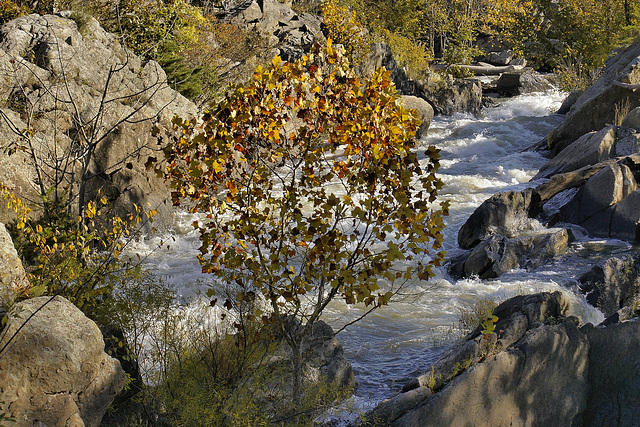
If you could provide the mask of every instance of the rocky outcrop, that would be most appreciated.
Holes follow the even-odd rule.
[[[118,361],[108,356],[104,351],[104,343],[101,332],[93,322],[84,316],[82,312],[64,298],[57,296],[51,300],[47,297],[40,297],[18,303],[11,310],[7,326],[2,332],[0,343],[2,354],[0,361],[0,400],[3,410],[21,426],[43,425],[52,426],[98,426],[112,400],[125,385],[125,375]]]
[[[244,3],[229,11],[220,10],[218,14],[219,19],[227,20],[243,28],[254,30],[266,39],[267,44],[274,47],[276,51],[272,52],[281,56],[283,60],[294,60],[299,58],[317,42],[324,40],[321,28],[321,18],[307,13],[296,13],[291,6],[291,2],[283,2],[275,0],[254,0]]]
[[[624,157],[614,163],[606,164],[599,171],[588,178],[576,191],[569,193],[566,201],[551,218],[553,222],[561,221],[581,225],[591,236],[598,237],[615,238],[631,242],[640,241],[640,213],[637,208],[640,203],[640,192],[638,183],[640,178],[640,153],[630,156]]]
[[[408,383],[400,393],[384,401],[360,419],[358,426],[422,427],[427,426],[526,426],[634,426],[640,414],[640,365],[634,362],[640,348],[640,322],[634,321],[598,327],[588,324],[579,328],[577,317],[565,317],[569,306],[562,294],[557,292],[515,297],[499,305],[492,314],[498,317],[493,334],[485,334],[481,325],[434,363],[429,372]]]
[[[482,106],[482,85],[477,79],[455,79],[449,75],[442,76],[431,74],[425,79],[417,81],[410,79],[402,68],[397,65],[390,47],[384,43],[374,43],[368,56],[362,62],[360,66],[362,75],[368,75],[374,70],[384,66],[391,74],[391,78],[401,94],[413,96],[427,100],[434,110],[435,114],[449,115],[458,112],[478,113]]]
[[[44,191],[56,183],[47,177],[63,177],[59,187],[78,188],[81,171],[80,159],[90,158],[84,175],[88,201],[99,192],[108,198],[119,213],[128,212],[133,204],[150,208],[162,207],[169,192],[162,180],[147,172],[144,164],[154,153],[150,148],[156,145],[154,130],[171,129],[171,118],[175,115],[189,117],[196,114],[196,106],[166,85],[166,74],[156,62],[142,60],[121,46],[116,36],[103,30],[95,19],[68,12],[52,15],[29,15],[10,21],[0,28],[0,99],[5,100],[0,107],[4,113],[0,119],[0,146],[16,153],[9,157],[0,156],[0,164],[9,166],[0,168],[0,180],[26,198],[37,199],[32,183],[36,175],[30,153],[23,152],[19,146],[29,146],[15,133],[28,127],[33,130],[30,143],[42,169],[40,173]],[[88,151],[81,156],[83,147]],[[82,23],[81,32],[77,21]]]
[[[0,311],[7,308],[20,296],[28,292],[30,285],[21,261],[14,246],[12,239],[7,230],[4,224],[0,223]]]
[[[428,129],[434,116],[434,112],[433,109],[429,103],[423,99],[414,96],[404,95],[400,98],[404,108],[416,110],[421,121],[421,123],[416,133],[416,138],[421,138],[422,136],[426,136]]]
[[[570,425],[585,408],[588,393],[587,378],[589,344],[586,338],[578,329],[574,319],[562,320],[568,306],[561,293],[543,294],[517,297],[498,306],[493,312],[499,319],[494,333],[487,339],[481,332],[480,326],[459,345],[452,349],[434,364],[431,371],[405,386],[403,392],[382,403],[364,417],[361,425],[391,426],[498,425]]]
[[[602,74],[595,83],[581,94],[567,114],[564,122],[543,143],[551,149],[554,155],[560,152],[578,138],[590,132],[602,129],[609,123],[614,123],[616,112],[616,106],[620,107],[627,104],[631,110],[640,105],[640,101],[634,94],[633,85],[640,84],[640,38],[624,50],[616,52],[609,57],[605,63]]]
[[[640,353],[640,322],[634,321],[609,326],[605,328],[586,325],[582,330],[586,335],[590,345],[589,354],[589,373],[588,378],[589,388],[588,401],[584,412],[581,418],[582,425],[586,427],[633,426],[637,425],[640,418],[640,364],[636,362]]]
[[[591,132],[582,136],[543,166],[533,179],[547,178],[557,174],[577,170],[583,167],[597,164],[612,158],[637,153],[640,146],[640,135],[629,129],[625,129],[614,126],[608,126],[596,132]]]
[[[423,95],[433,105],[436,114],[450,115],[459,112],[465,112],[475,114],[479,112],[482,107],[482,86],[479,80],[473,79],[455,79],[449,75],[445,75],[441,80],[426,80],[418,82],[419,90]]]

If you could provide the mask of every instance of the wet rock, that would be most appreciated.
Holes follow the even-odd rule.
[[[420,138],[427,135],[427,131],[434,116],[434,112],[433,109],[429,103],[423,99],[414,96],[404,95],[401,98],[404,107],[408,109],[414,109],[417,111],[421,121],[420,127],[416,133],[416,138]]]
[[[633,256],[627,255],[619,258],[615,257],[609,259],[602,264],[595,266],[579,278],[579,289],[585,296],[588,303],[601,310],[606,317],[618,313],[618,321],[624,321],[633,316],[633,308],[640,300],[640,255],[637,254]]]
[[[514,237],[522,230],[529,229],[531,225],[530,216],[534,216],[530,208],[537,206],[533,198],[533,189],[527,189],[521,192],[510,191],[496,194],[484,202],[478,207],[461,228],[458,234],[458,245],[464,249],[470,249],[491,236],[496,234],[508,237]]]
[[[582,419],[582,425],[586,427],[617,426],[636,426],[640,417],[640,364],[637,359],[640,352],[640,322],[636,321],[631,321],[602,328],[589,325],[581,329],[587,336],[590,345],[589,356],[589,388],[588,401]]]
[[[14,341],[0,360],[0,402],[4,402],[2,407],[20,426],[33,425],[66,426],[98,426],[109,405],[125,383],[125,375],[118,361],[108,356],[104,351],[104,342],[100,331],[94,322],[85,317],[83,313],[64,298],[58,296],[47,303],[50,297],[41,297],[17,303],[11,311],[6,329],[0,344],[0,349],[15,334]],[[35,313],[26,324],[25,320]]]
[[[498,93],[507,96],[514,96],[536,92],[542,92],[550,89],[553,87],[545,77],[531,69],[525,69],[522,71],[516,71],[506,72],[502,74],[496,83],[496,89]]]
[[[489,279],[498,277],[503,274],[517,268],[535,268],[548,262],[558,255],[566,253],[571,239],[570,233],[565,229],[560,229],[529,235],[525,235],[510,239],[499,235],[495,235],[482,242],[460,258],[453,261],[450,265],[449,272],[453,278],[464,278],[476,276],[482,279]]]

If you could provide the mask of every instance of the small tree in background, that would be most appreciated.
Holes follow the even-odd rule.
[[[431,209],[442,183],[436,176],[439,152],[430,146],[422,166],[415,150],[416,114],[398,106],[398,96],[386,70],[378,70],[365,80],[356,77],[341,49],[333,48],[330,39],[326,48],[292,63],[284,63],[276,56],[268,69],[257,68],[253,79],[245,85],[231,86],[226,98],[214,110],[206,114],[202,126],[176,119],[180,135],[165,151],[167,164],[166,177],[172,182],[174,203],[206,215],[206,219],[192,223],[200,233],[202,270],[240,287],[235,301],[226,301],[229,306],[251,299],[265,302],[252,315],[276,326],[292,350],[294,399],[299,398],[302,345],[328,304],[337,298],[349,304],[362,303],[369,311],[387,304],[398,289],[414,280],[427,280],[433,275],[432,268],[442,262],[443,217],[447,212],[447,202],[439,209]]]

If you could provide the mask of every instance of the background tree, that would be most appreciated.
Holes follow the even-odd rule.
[[[257,68],[253,79],[245,85],[234,85],[217,108],[205,115],[202,128],[181,120],[175,121],[181,135],[164,150],[167,162],[166,177],[172,182],[174,203],[206,215],[206,219],[194,222],[202,242],[200,260],[203,271],[216,274],[222,281],[238,285],[237,301],[227,301],[227,306],[251,299],[260,302],[252,315],[266,323],[274,323],[292,350],[295,400],[300,389],[301,347],[327,305],[338,298],[349,304],[363,303],[368,311],[387,304],[398,289],[412,281],[430,279],[432,266],[441,264],[442,218],[447,212],[447,202],[438,209],[432,206],[442,182],[436,177],[439,153],[431,146],[420,162],[414,137],[418,122],[415,113],[399,107],[398,97],[386,71],[380,70],[365,80],[356,77],[341,49],[335,49],[329,40],[326,48],[293,63],[283,63],[277,56],[268,69]]]

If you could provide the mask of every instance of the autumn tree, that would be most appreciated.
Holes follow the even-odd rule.
[[[433,206],[442,183],[436,175],[439,153],[435,147],[427,148],[424,158],[416,152],[415,132],[419,123],[415,112],[400,107],[398,96],[386,70],[380,69],[364,80],[356,76],[341,48],[328,41],[327,46],[295,62],[283,62],[276,56],[268,68],[258,68],[248,84],[231,86],[223,102],[204,116],[202,125],[180,120],[175,122],[180,132],[173,143],[165,148],[166,169],[158,167],[172,183],[174,203],[204,215],[192,225],[200,232],[202,270],[238,287],[235,299],[226,301],[228,307],[250,300],[256,303],[255,317],[278,328],[292,352],[294,401],[300,391],[301,349],[315,322],[332,301],[341,300],[348,304],[362,304],[368,312],[388,303],[396,291],[413,281],[430,279],[433,267],[442,263],[443,218],[449,205]]]

